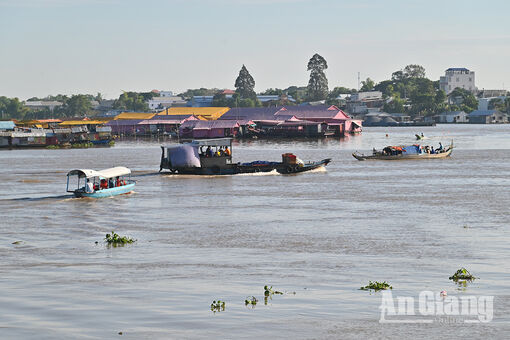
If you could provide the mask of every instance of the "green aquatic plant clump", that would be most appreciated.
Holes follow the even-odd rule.
[[[264,295],[267,296],[273,295],[276,294],[283,295],[283,292],[277,291],[275,289],[274,291],[272,286],[268,287],[270,286],[265,285],[264,288]]]
[[[392,289],[392,286],[388,283],[386,281],[382,282],[377,281],[371,282],[373,281],[369,281],[369,284],[363,287],[360,287],[360,290],[372,290],[376,291],[383,290]]]
[[[211,311],[215,312],[214,313],[218,312],[226,310],[225,309],[225,302],[220,300],[214,300],[211,304]]]
[[[130,244],[135,242],[136,240],[135,239],[124,236],[122,236],[122,237],[113,231],[110,233],[106,234],[105,238],[105,242],[109,245],[116,246],[122,246],[126,244]]]
[[[49,145],[45,147],[47,148],[45,149],[60,149],[60,146],[58,145]]]
[[[71,148],[90,148],[94,146],[95,145],[91,142],[85,142],[81,143],[73,143],[71,146]]]
[[[471,281],[475,279],[476,279],[466,268],[462,267],[463,268],[458,269],[453,275],[448,278],[456,282],[461,281]]]
[[[250,305],[255,306],[257,304],[258,300],[256,297],[252,296],[246,299],[245,300],[245,305]]]

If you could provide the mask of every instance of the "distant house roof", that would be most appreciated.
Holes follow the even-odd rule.
[[[100,125],[105,123],[104,121],[98,120],[69,120],[59,123],[59,126],[67,126],[86,125]]]
[[[140,119],[138,120],[146,119],[150,119],[157,114],[153,113],[133,112],[123,112],[116,116],[115,116],[114,120],[125,120]]]
[[[218,119],[223,120],[252,120],[256,121],[265,120],[275,120],[275,114],[283,107],[258,107],[254,108],[248,107],[240,107],[238,108],[232,108],[224,114]]]
[[[178,101],[182,101],[184,102],[183,98],[179,96],[170,96],[166,97],[155,97],[149,100],[149,102],[155,102],[166,103],[170,103]]]
[[[169,119],[173,120],[177,120],[181,121],[186,120],[198,120],[200,119],[196,116],[192,114],[178,115],[179,114],[173,115],[164,115],[158,114],[151,118],[150,121],[156,121],[155,123],[160,120],[169,120]]]
[[[158,115],[193,115],[204,118],[208,120],[215,120],[221,117],[225,113],[231,109],[227,107],[170,107],[158,113]]]
[[[120,120],[113,120],[107,123],[106,125],[109,126],[125,126],[136,125],[142,121],[144,120],[142,119],[124,119]]]
[[[257,99],[261,102],[276,101],[280,100],[282,96],[278,95],[257,95]],[[292,96],[286,96],[286,99],[290,101],[295,102],[295,101]]]
[[[281,114],[288,115],[293,115],[300,119],[348,119],[350,118],[346,113],[339,109],[335,106],[319,105],[321,106],[287,106],[283,108],[278,112],[276,116]]]
[[[445,71],[469,71],[469,69],[465,68],[449,68]]]
[[[500,112],[497,110],[475,110],[470,113],[469,116],[489,116],[495,114]]]
[[[463,111],[452,111],[448,112],[444,112],[440,113],[440,116],[456,116],[462,114],[467,114]]]
[[[25,104],[25,106],[31,107],[32,106],[62,106],[63,104],[63,103],[56,101],[26,101]]]
[[[13,130],[15,127],[15,123],[12,121],[0,121],[0,130]]]
[[[227,95],[232,95],[236,92],[234,90],[226,89],[225,89],[219,93]]]

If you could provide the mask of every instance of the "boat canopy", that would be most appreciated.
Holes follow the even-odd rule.
[[[167,148],[169,160],[173,167],[201,167],[200,159],[198,151],[198,146],[191,143],[187,144],[179,145],[172,146]]]
[[[115,167],[98,171],[89,169],[79,169],[71,170],[66,176],[78,175],[80,179],[81,178],[89,178],[98,177],[106,179],[122,176],[129,175],[131,172],[131,170],[125,167]]]

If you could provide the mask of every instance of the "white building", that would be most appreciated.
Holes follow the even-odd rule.
[[[153,97],[152,99],[148,100],[148,105],[150,110],[154,110],[164,109],[168,107],[177,106],[185,106],[187,102],[180,97],[178,96],[171,96],[169,97],[163,96],[159,97]]]
[[[446,92],[447,95],[452,92],[456,88],[460,88],[465,89],[473,93],[476,93],[477,89],[475,85],[475,72],[469,70],[465,68],[450,68],[445,71],[445,76],[440,77],[440,89]]]
[[[160,96],[161,97],[173,97],[174,95],[172,91],[161,91],[159,92]]]

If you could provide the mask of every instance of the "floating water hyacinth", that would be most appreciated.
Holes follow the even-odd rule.
[[[448,278],[456,282],[461,281],[471,281],[475,279],[476,279],[466,268],[462,267],[463,268],[458,269],[453,275]]]
[[[392,289],[392,286],[388,283],[386,281],[382,282],[377,281],[371,282],[373,281],[369,281],[369,284],[363,287],[360,287],[360,290],[372,290],[376,291],[383,290]]]
[[[246,299],[245,300],[245,305],[250,305],[255,306],[257,304],[258,300],[258,299],[253,296],[250,297]]]
[[[111,245],[115,247],[118,246],[122,246],[126,244],[130,244],[135,242],[137,240],[124,236],[120,236],[112,230],[111,234],[106,234],[105,238],[105,242],[109,245]]]
[[[225,309],[225,302],[220,300],[214,300],[211,304],[211,311],[215,312],[214,313],[218,312],[226,310]]]
[[[283,292],[278,291],[274,290],[273,290],[272,286],[268,287],[266,284],[264,287],[264,294],[265,296],[269,296],[274,294],[278,294],[283,295]]]

